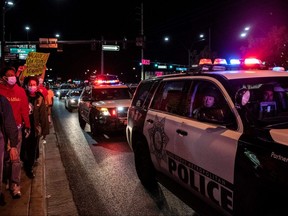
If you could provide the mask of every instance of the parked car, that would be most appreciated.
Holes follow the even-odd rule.
[[[74,111],[73,110],[78,108],[78,106],[80,95],[82,91],[82,89],[76,88],[78,89],[73,89],[69,90],[65,97],[65,102],[64,100],[65,106],[65,108],[70,112]]]
[[[82,129],[86,128],[85,127],[86,123],[90,125],[92,135],[99,135],[100,132],[104,132],[106,133],[119,131],[123,130],[124,133],[127,123],[127,111],[129,106],[131,102],[132,94],[127,86],[123,84],[120,84],[119,80],[114,77],[110,80],[102,75],[95,79],[91,85],[84,87],[79,100],[78,113],[79,123]]]
[[[73,88],[73,86],[69,84],[65,83],[61,84],[56,93],[56,96],[60,98],[58,99],[63,99],[61,98],[65,97],[69,90]]]
[[[288,197],[288,73],[253,69],[227,71],[224,67],[224,71],[211,71],[162,76],[141,81],[134,95],[128,111],[128,123],[126,129],[127,140],[134,153],[136,172],[143,186],[149,190],[157,188],[157,182],[170,182],[170,188],[173,193],[180,197],[201,215],[286,215],[288,211],[287,203]],[[211,86],[217,95],[215,108],[205,109],[196,117],[193,113],[202,104],[204,88]],[[269,102],[263,100],[261,86],[269,85],[273,86],[274,100]]]

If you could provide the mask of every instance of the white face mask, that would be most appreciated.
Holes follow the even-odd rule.
[[[10,76],[12,77],[7,77],[7,83],[10,85],[15,85],[17,81],[16,76]]]
[[[37,86],[30,86],[29,85],[28,90],[31,94],[34,94],[37,90]]]

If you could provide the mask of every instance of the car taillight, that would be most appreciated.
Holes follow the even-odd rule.
[[[111,112],[111,116],[116,116],[117,114],[117,113],[115,109],[112,109]]]

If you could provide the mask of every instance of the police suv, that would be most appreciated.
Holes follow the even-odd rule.
[[[78,116],[80,127],[84,130],[86,123],[90,125],[91,133],[94,135],[99,135],[99,133],[106,132],[124,131],[127,124],[127,111],[129,106],[131,102],[132,94],[130,90],[127,85],[121,84],[117,76],[113,75],[99,75],[91,84],[84,87],[81,93],[78,106]]]
[[[253,215],[288,215],[288,77],[288,73],[256,69],[212,71],[171,75],[166,75],[141,81],[136,90],[130,107],[128,111],[128,123],[126,129],[126,138],[134,153],[136,172],[143,186],[147,189],[153,189],[160,182],[168,181],[172,183],[173,192],[193,208],[201,215],[238,215],[242,216]],[[215,107],[204,109],[196,117],[193,112],[202,105],[204,91],[208,87],[213,89],[215,98]],[[264,90],[268,86],[273,92],[273,100],[268,101],[264,100]]]

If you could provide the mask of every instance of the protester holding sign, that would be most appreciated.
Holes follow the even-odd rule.
[[[25,65],[19,67],[16,75],[19,79],[19,83],[23,86],[25,77],[32,76],[36,76],[40,77],[44,80],[46,69],[46,64],[48,60],[50,53],[32,52],[30,52],[27,57]]]

